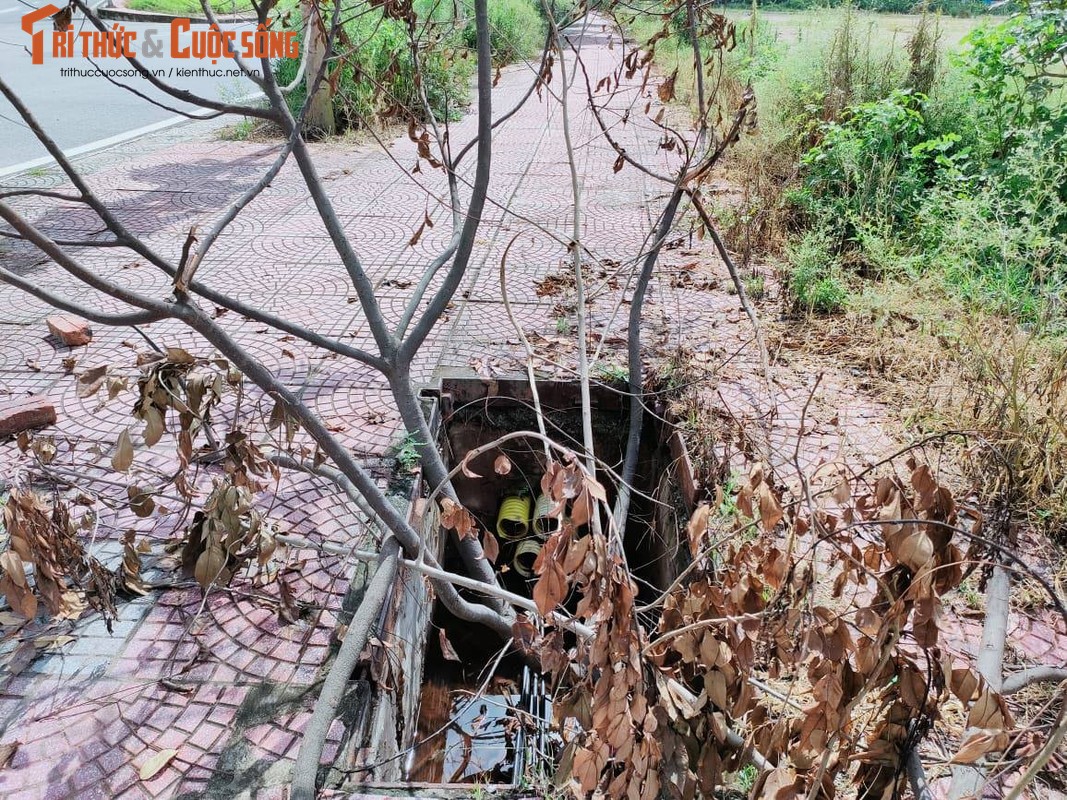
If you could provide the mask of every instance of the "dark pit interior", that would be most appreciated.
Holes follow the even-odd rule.
[[[548,713],[539,677],[513,652],[500,655],[500,641],[435,607],[429,632],[416,742],[406,775],[416,782],[514,784],[533,759],[551,759],[551,743],[546,737]],[[672,459],[661,409],[651,404],[643,422],[640,456],[625,537],[626,558],[638,584],[641,602],[654,599],[686,565],[679,532],[689,513],[672,479]],[[445,380],[441,386],[439,444],[450,467],[458,465],[468,453],[510,432],[538,430],[528,384],[524,381]],[[504,498],[522,496],[528,500],[531,518],[545,467],[544,448],[536,439],[515,439],[473,458],[453,482],[460,501],[476,518],[482,529],[497,531],[498,513]],[[621,470],[629,424],[629,397],[602,386],[593,388],[593,433],[598,458],[616,471]],[[580,452],[583,431],[579,384],[546,381],[537,385],[549,435]],[[497,565],[503,587],[529,597],[537,575],[522,575],[531,568],[539,536],[531,519],[525,539],[499,536],[500,551]],[[443,561],[447,570],[464,571],[453,548],[446,542]],[[502,476],[494,467],[501,454],[510,462],[511,470]],[[613,483],[601,476],[611,504],[616,500]]]

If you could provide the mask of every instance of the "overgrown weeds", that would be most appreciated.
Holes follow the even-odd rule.
[[[797,27],[790,41],[770,38],[767,51],[751,46],[744,64],[733,55],[727,62],[728,79],[753,82],[760,107],[760,129],[730,153],[730,178],[742,187],[741,201],[718,211],[729,246],[748,260],[768,257],[781,265],[784,300],[790,310],[812,317],[807,329],[792,328],[782,343],[840,355],[863,369],[869,390],[904,410],[905,421],[919,431],[966,430],[974,443],[967,475],[987,498],[997,498],[1061,535],[1067,520],[1067,465],[1064,337],[1067,325],[1067,80],[1047,60],[1067,45],[1067,27],[1049,9],[1062,8],[1061,0],[1044,0],[1030,13],[975,27],[958,46],[946,39],[941,19],[924,13],[906,38],[885,33],[862,14],[845,9],[830,32]]]
[[[466,108],[475,61],[471,53],[476,43],[472,2],[445,4],[426,1],[414,3],[414,29],[371,4],[346,19],[337,43],[338,58],[333,59],[326,75],[332,88],[335,117],[340,130],[369,127],[379,121],[417,119],[425,121],[427,116],[420,94],[420,84],[430,110],[437,119],[457,120]],[[534,0],[504,0],[490,4],[490,41],[494,62],[500,65],[534,56],[544,43],[545,23]],[[300,59],[281,59],[275,66],[276,78],[285,86],[297,77]],[[306,86],[300,85],[287,97],[294,113],[304,106]]]
[[[1063,79],[1039,78],[1041,68],[1020,49],[1025,22],[1014,20],[970,33],[948,72],[942,70],[937,23],[924,15],[906,45],[876,56],[869,40],[860,42],[851,14],[846,14],[821,60],[824,87],[799,109],[789,108],[789,134],[780,141],[796,148],[796,181],[779,181],[780,195],[760,197],[761,204],[784,217],[795,238],[817,230],[829,257],[860,277],[880,277],[888,270],[898,276],[939,275],[947,291],[990,311],[1028,323],[1063,326],[1062,295],[1067,273],[1067,109]],[[811,248],[785,247],[792,269],[811,270],[794,259]],[[752,184],[765,188],[761,175]]]
[[[540,51],[544,44],[547,28],[540,3],[533,0],[496,0],[489,5],[490,43],[495,63],[503,65],[530,58]],[[473,49],[476,44],[476,33],[473,22],[473,0],[465,0],[468,21],[463,33],[464,41],[467,47]]]
[[[884,281],[852,294],[844,311],[832,316],[812,317],[804,327],[768,328],[776,349],[842,359],[861,375],[861,387],[895,409],[906,426],[919,437],[957,431],[963,435],[947,438],[959,456],[960,480],[984,498],[997,499],[1016,509],[1021,518],[1060,541],[1067,541],[1067,347],[1062,337],[1045,335],[1019,327],[1014,322],[976,308],[964,315],[944,301],[942,288],[929,278],[916,282]]]

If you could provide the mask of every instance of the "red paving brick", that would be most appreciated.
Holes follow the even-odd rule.
[[[48,399],[36,395],[28,397],[0,399],[0,437],[11,436],[26,431],[50,425],[56,422],[57,416],[55,405]]]
[[[46,318],[46,324],[49,332],[60,339],[67,347],[79,347],[89,344],[92,340],[92,329],[87,320],[77,317],[66,315],[56,315]]]

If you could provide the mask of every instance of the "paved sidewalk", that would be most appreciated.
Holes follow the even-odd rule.
[[[0,742],[22,742],[10,765],[0,772],[0,794],[9,798],[279,796],[314,698],[312,685],[326,660],[351,572],[350,563],[310,552],[290,554],[306,564],[291,580],[294,594],[314,608],[307,620],[283,625],[268,602],[277,590],[236,584],[234,592],[213,592],[202,607],[200,589],[183,583],[122,605],[113,636],[93,618],[74,626],[69,643],[46,650],[20,672],[0,678]],[[558,103],[534,99],[496,131],[491,197],[466,284],[418,357],[417,380],[428,385],[442,371],[492,377],[522,372],[522,349],[501,304],[498,271],[503,249],[514,239],[506,271],[507,294],[527,334],[550,348],[565,375],[574,360],[573,333],[560,296],[538,292],[539,281],[569,268],[570,187]],[[345,272],[291,163],[221,238],[197,274],[211,286],[359,347],[374,347]],[[429,195],[445,193],[440,175],[425,166],[414,176],[415,148],[404,136],[384,150],[327,143],[312,148],[326,187],[373,280],[388,321],[398,321],[424,266],[451,236],[450,218]],[[194,125],[87,159],[91,184],[134,231],[175,261],[191,224],[205,225],[272,162],[279,144],[226,142],[207,138]],[[123,506],[125,487],[102,484],[115,440],[128,426],[140,445],[140,427],[130,416],[132,391],[101,407],[98,398],[79,399],[63,359],[76,357],[77,370],[106,362],[133,377],[134,349],[145,346],[133,330],[99,328],[91,346],[68,350],[46,335],[44,304],[0,284],[0,393],[45,393],[57,404],[58,471]],[[760,403],[750,328],[718,262],[697,244],[684,243],[665,251],[647,309],[648,347],[661,350],[683,344],[706,360],[709,382],[740,417]],[[598,258],[590,314],[594,332],[609,341],[605,361],[623,364],[629,277],[665,191],[629,168],[613,172],[614,156],[579,97],[571,101],[584,202],[583,242]],[[219,322],[310,402],[385,486],[391,472],[390,446],[404,433],[381,378],[363,365],[331,357],[228,313]],[[879,422],[890,416],[840,376],[828,375],[806,414],[802,449],[805,466],[857,451],[872,461],[895,448],[894,438]],[[286,475],[269,501],[292,533],[317,541],[366,544],[364,530],[333,487],[317,479]],[[30,247],[0,243],[0,262],[82,302],[117,311],[117,303],[83,288]],[[154,296],[167,296],[170,281],[126,251],[86,249],[77,255],[100,274]],[[159,555],[178,522],[177,515],[140,521],[124,511],[104,512],[93,551],[113,564],[123,531],[135,526]],[[98,230],[101,224],[75,204],[20,202],[53,238],[79,238]],[[809,389],[803,380],[780,386],[780,412],[772,435],[776,448],[791,455]],[[631,154],[666,164],[655,128],[637,121],[646,101],[629,86],[619,103],[637,103],[633,119],[615,129]],[[493,95],[497,115],[513,107],[533,79],[531,67],[507,69]],[[211,350],[177,323],[165,321],[144,328],[152,340],[207,356]],[[598,34],[582,50],[590,74],[604,75],[621,53]],[[0,476],[13,483],[26,467],[12,444],[0,445]],[[176,747],[177,757],[149,781],[138,780],[138,769],[158,751]],[[173,457],[162,445],[137,455],[138,469],[165,469]],[[32,625],[0,642],[0,661],[35,630]],[[467,142],[475,128],[469,117],[451,127],[452,142]],[[23,185],[63,185],[52,171],[19,178]],[[428,212],[434,221],[415,246],[408,243]],[[190,688],[173,692],[158,681],[170,675]],[[339,722],[331,733],[334,748],[344,735]],[[1063,638],[1049,646],[1067,660]],[[250,388],[247,403],[263,400]]]

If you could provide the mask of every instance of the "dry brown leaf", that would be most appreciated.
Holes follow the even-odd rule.
[[[0,770],[7,768],[21,745],[21,741],[15,741],[0,744]]]
[[[8,674],[12,676],[17,675],[30,665],[37,658],[37,650],[31,641],[23,640],[8,657],[6,665]]]
[[[0,592],[6,596],[8,603],[14,612],[22,616],[27,620],[31,620],[36,617],[38,609],[38,599],[31,589],[26,586],[18,586],[9,574],[4,574],[0,579]]]
[[[783,509],[768,484],[763,483],[761,487],[759,498],[759,505],[761,521],[764,531],[771,532],[774,528],[783,518]]]
[[[196,360],[189,352],[182,348],[178,347],[167,347],[165,350],[167,360],[176,364],[189,365],[194,364]]]
[[[499,543],[495,536],[491,531],[487,529],[483,532],[482,541],[483,552],[486,558],[490,563],[495,564],[499,556]]]
[[[79,398],[86,398],[92,396],[103,386],[108,368],[106,364],[88,369],[78,375],[77,382],[77,389],[76,393]]]
[[[151,493],[144,490],[138,486],[132,485],[127,488],[128,501],[130,509],[134,512],[136,516],[143,518],[150,516],[155,509],[155,502]]]
[[[593,507],[592,500],[587,489],[583,489],[580,494],[573,500],[570,517],[574,526],[578,528],[586,524],[589,520],[593,512]]]
[[[197,559],[194,570],[194,576],[200,586],[206,588],[208,587],[221,576],[226,560],[226,556],[221,547],[213,544],[202,552]]]
[[[691,555],[695,560],[702,549],[702,543],[708,529],[708,523],[710,516],[710,506],[707,504],[700,504],[694,512],[688,524],[687,530],[688,536],[688,541]]]
[[[661,103],[671,102],[675,95],[675,86],[678,73],[677,67],[673,73],[660,84],[657,90],[657,95]]]
[[[887,539],[890,549],[898,560],[914,572],[916,572],[928,563],[933,558],[934,547],[930,538],[924,531],[917,529],[912,531],[905,527],[901,534],[891,535]]]
[[[475,479],[481,479],[483,476],[473,471],[469,466],[470,460],[470,454],[464,458],[460,465],[462,473],[468,478]]]
[[[768,800],[791,800],[797,796],[796,782],[797,776],[795,770],[786,764],[775,769],[769,773],[759,793],[754,796]]]
[[[66,5],[51,17],[53,24],[54,31],[64,32],[71,28],[72,24],[73,9],[73,5]]]
[[[512,463],[506,455],[500,453],[494,461],[494,471],[499,475],[506,475],[510,473],[512,468]]]
[[[967,724],[969,728],[1002,729],[1010,728],[1013,724],[1012,717],[1002,697],[987,687],[983,687],[968,714]]]
[[[441,500],[441,524],[447,529],[455,531],[461,540],[475,535],[475,520],[467,510],[454,501],[446,497]]]
[[[979,679],[971,669],[967,668],[957,668],[951,670],[949,686],[952,692],[963,703],[969,703],[976,697],[980,684]]]
[[[438,629],[439,637],[439,642],[443,658],[446,660],[456,662],[462,662],[462,660],[455,650],[447,636],[444,628]]]
[[[1010,735],[1006,731],[991,729],[979,729],[970,732],[961,744],[959,750],[949,763],[962,764],[971,764],[990,752],[1000,752],[1008,747],[1010,740]]]
[[[145,444],[149,447],[154,446],[160,439],[165,431],[165,426],[163,414],[156,407],[152,406],[147,409],[144,417],[146,424],[144,435]]]
[[[0,565],[18,588],[27,588],[27,581],[24,564],[18,554],[11,550],[8,550],[0,554]]]
[[[173,748],[169,748],[160,751],[143,763],[139,770],[139,778],[144,781],[150,780],[171,762],[177,754],[178,750]]]
[[[591,747],[578,747],[574,754],[572,773],[573,778],[578,781],[584,793],[589,793],[596,787],[600,779],[600,775],[607,760],[602,745],[593,734],[591,738]]]
[[[567,589],[566,578],[561,567],[553,561],[543,565],[543,572],[534,587],[533,598],[538,609],[543,617],[548,616],[565,597]]]
[[[119,472],[126,472],[132,464],[134,455],[132,443],[130,438],[129,429],[125,428],[119,435],[111,461],[112,468]]]

